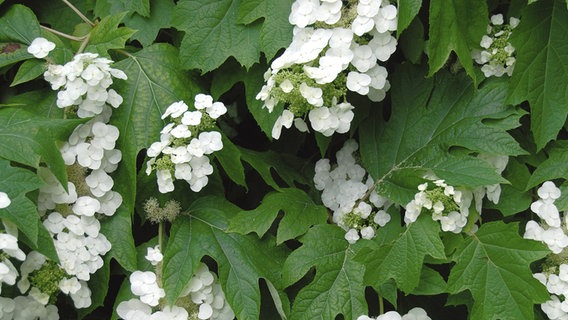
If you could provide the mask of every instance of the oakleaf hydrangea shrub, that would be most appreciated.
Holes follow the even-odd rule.
[[[567,117],[568,48],[564,36],[568,27],[568,8],[562,0],[512,1],[275,0],[81,1],[30,0],[20,4],[0,0],[0,299],[0,319],[153,319],[355,319],[359,320],[502,319],[568,319],[568,228]]]

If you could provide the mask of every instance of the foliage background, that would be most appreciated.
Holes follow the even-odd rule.
[[[63,182],[66,178],[65,168],[56,147],[81,120],[63,120],[63,112],[55,106],[55,95],[41,78],[44,63],[34,59],[24,50],[34,37],[44,35],[59,45],[53,57],[59,64],[69,60],[79,44],[48,34],[39,24],[76,36],[92,33],[85,50],[112,58],[129,79],[117,82],[116,89],[125,99],[110,121],[121,130],[118,145],[124,155],[114,182],[125,201],[114,217],[102,221],[102,231],[113,245],[105,264],[92,281],[94,306],[78,313],[87,319],[111,316],[112,306],[129,297],[127,273],[148,267],[142,260],[145,244],[155,242],[156,228],[145,221],[141,205],[149,196],[158,194],[155,177],[144,175],[145,149],[157,139],[164,124],[160,115],[173,101],[191,101],[198,92],[207,92],[231,107],[219,125],[224,134],[224,148],[216,157],[216,171],[207,188],[197,195],[179,183],[173,195],[159,195],[160,201],[176,198],[189,213],[170,225],[162,279],[169,303],[175,300],[202,258],[216,269],[230,303],[239,319],[273,319],[279,312],[291,319],[334,318],[341,313],[345,319],[378,312],[379,295],[387,301],[387,307],[403,311],[419,305],[433,318],[512,319],[544,318],[539,309],[532,306],[548,300],[546,289],[532,277],[530,267],[549,253],[544,246],[519,236],[532,215],[527,208],[536,197],[532,189],[547,180],[556,180],[565,194],[557,203],[561,211],[568,210],[567,124],[568,104],[568,48],[565,36],[568,25],[567,2],[560,0],[523,1],[519,0],[399,0],[398,50],[387,64],[392,88],[386,100],[377,104],[353,93],[356,117],[348,134],[327,138],[315,133],[302,134],[289,129],[278,141],[268,138],[278,114],[261,109],[262,102],[255,100],[269,62],[291,42],[292,26],[287,22],[292,0],[126,0],[72,1],[75,6],[99,23],[91,30],[61,1],[0,1],[0,86],[0,190],[7,190],[15,204],[13,210],[0,210],[0,217],[15,222],[23,234],[26,245],[56,259],[54,249],[44,241],[47,233],[34,210],[34,192],[42,183],[33,172],[44,163]],[[361,162],[376,182],[377,191],[403,206],[413,197],[425,171],[432,171],[451,184],[470,188],[502,182],[503,191],[498,205],[485,202],[480,230],[475,236],[444,234],[431,219],[421,219],[406,229],[392,220],[373,240],[347,244],[342,229],[328,223],[328,213],[312,183],[314,162],[321,157],[332,157],[349,137],[357,138],[361,147]],[[492,12],[522,19],[511,40],[518,55],[513,76],[486,80],[471,58],[471,50],[478,47]],[[479,152],[511,156],[509,164],[501,178],[490,165],[474,157]],[[63,312],[75,313],[68,305]]]

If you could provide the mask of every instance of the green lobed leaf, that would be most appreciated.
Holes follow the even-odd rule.
[[[149,17],[150,15],[150,0],[120,0],[123,5],[130,11],[138,13],[141,16],[145,17]]]
[[[392,94],[392,114],[388,122],[382,121],[381,114],[376,113],[363,123],[360,132],[361,155],[364,165],[376,182],[378,192],[400,204],[406,204],[416,193],[416,181],[426,173],[431,171],[452,185],[460,185],[473,188],[479,186],[505,182],[488,163],[468,154],[475,152],[503,155],[517,155],[526,153],[506,131],[519,125],[518,120],[523,113],[517,108],[505,105],[504,101],[508,85],[502,80],[486,81],[479,90],[474,89],[473,83],[462,74],[456,76],[442,71],[434,79],[424,78],[425,71],[411,65],[401,65],[394,74]],[[467,152],[454,152],[455,147],[465,148]],[[413,184],[407,184],[414,179]]]
[[[98,16],[103,17],[113,14],[119,14],[125,12],[131,13],[123,18],[124,26],[137,30],[130,38],[132,40],[137,40],[141,43],[143,47],[149,47],[154,41],[162,28],[169,28],[171,25],[171,19],[175,5],[172,0],[150,0],[149,4],[151,13],[148,17],[135,12],[134,8],[128,6],[122,2],[118,1],[104,0],[97,0],[95,8],[95,12]]]
[[[345,231],[336,225],[321,224],[313,227],[300,239],[302,246],[291,253],[284,263],[282,279],[285,286],[290,286],[302,278],[310,269],[315,268],[315,277],[310,283],[302,288],[296,297],[291,312],[290,319],[335,319],[338,314],[342,314],[345,319],[353,319],[362,314],[367,314],[367,304],[365,300],[365,287],[362,281],[365,266],[356,262],[352,258],[361,246],[361,242],[351,245],[344,239]]]
[[[284,261],[285,251],[282,247],[274,247],[270,239],[262,241],[253,236],[245,236],[234,233],[225,233],[230,218],[241,210],[223,198],[209,196],[199,198],[188,210],[188,215],[177,218],[173,223],[167,249],[164,255],[163,270],[163,282],[166,298],[170,303],[176,300],[188,282],[201,259],[206,255],[212,257],[217,262],[219,278],[226,297],[238,319],[258,319],[260,310],[260,298],[259,279],[263,278],[271,282],[278,292],[280,298],[284,301],[283,305],[286,309],[287,300],[282,291],[281,278],[281,267]]]
[[[299,189],[293,188],[287,188],[269,194],[265,196],[260,206],[253,210],[243,211],[239,212],[235,217],[230,220],[230,224],[227,231],[245,234],[252,232],[256,232],[260,238],[266,233],[278,215],[281,210],[285,213],[278,226],[276,242],[280,244],[287,240],[293,239],[307,232],[311,226],[325,223],[328,217],[327,209],[320,205],[316,205],[308,195]]]
[[[122,13],[103,17],[100,22],[97,23],[90,33],[89,43],[85,50],[91,52],[95,52],[102,56],[108,56],[108,50],[113,49],[120,49],[124,48],[126,40],[128,40],[136,31],[126,27],[119,27],[127,12]]]
[[[531,262],[541,259],[550,253],[544,245],[538,242],[521,238],[518,233],[518,223],[506,224],[500,221],[483,224],[477,232],[466,240],[458,251],[455,257],[456,265],[452,268],[448,281],[448,291],[453,294],[467,290],[471,291],[474,301],[470,316],[471,319],[533,319],[533,305],[545,302],[549,297],[547,290],[539,281],[534,278],[530,269]]]
[[[397,33],[397,37],[400,37],[401,33],[409,26],[419,12],[422,5],[422,0],[398,0],[398,20]]]
[[[9,85],[12,87],[35,79],[42,75],[46,69],[46,65],[44,61],[36,59],[31,59],[33,60],[28,60],[23,63],[18,70],[15,76],[13,82]]]
[[[0,113],[0,157],[27,165],[37,169],[41,161],[45,162],[50,170],[65,187],[67,179],[66,167],[55,141],[66,140],[68,136],[77,125],[86,120],[58,120],[39,117],[22,109],[14,108],[1,108]]]
[[[486,1],[470,0],[431,0],[429,11],[429,43],[428,47],[429,57],[429,76],[431,76],[443,67],[452,51],[455,52],[461,64],[472,79],[477,82],[471,55],[471,49],[478,48],[482,37],[486,33],[486,29],[488,24],[488,10]]]
[[[523,13],[521,23],[512,33],[510,41],[516,49],[517,58],[514,72],[511,78],[510,90],[507,102],[517,104],[527,100],[530,104],[531,114],[531,128],[538,150],[542,149],[549,141],[554,140],[565,122],[568,114],[568,109],[564,107],[568,102],[568,88],[562,84],[568,79],[568,48],[565,44],[564,36],[568,30],[568,10],[562,0],[554,1],[539,1],[532,5],[526,7]]]
[[[0,42],[8,42],[12,41],[29,45],[35,38],[40,36],[40,25],[33,11],[24,5],[16,4],[10,7],[10,8],[0,20]]]
[[[564,140],[559,140],[551,144],[548,158],[537,167],[531,176],[526,186],[527,190],[536,186],[548,180],[552,180],[560,178],[568,179],[568,168],[566,164],[568,163],[568,141]]]
[[[182,41],[180,49],[180,58],[185,69],[199,69],[204,73],[216,69],[228,58],[232,56],[243,65],[248,68],[259,60],[260,50],[259,40],[260,34],[260,23],[255,23],[245,26],[237,22],[237,10],[242,0],[221,0],[212,2],[208,0],[182,0],[177,3],[173,16],[172,25],[179,30],[186,33]]]
[[[30,199],[26,198],[26,193],[38,189],[43,183],[35,174],[28,170],[10,166],[10,162],[6,160],[0,159],[0,191],[7,193],[12,203],[7,207],[0,210],[0,218],[8,220],[16,225],[20,231],[24,233],[27,237],[34,245],[38,245],[38,223],[40,219],[37,208]]]
[[[236,22],[248,25],[259,19],[264,19],[260,32],[260,48],[265,54],[267,60],[271,60],[280,49],[286,47],[291,43],[293,26],[289,23],[288,19],[291,9],[293,0],[249,0],[240,2],[237,12]]]
[[[150,2],[151,14],[147,17],[136,14],[126,17],[124,20],[125,25],[138,31],[130,38],[133,40],[137,40],[145,47],[150,46],[154,41],[158,35],[159,31],[163,28],[169,28],[171,25],[171,19],[174,9],[174,2],[171,0],[153,0]]]
[[[400,230],[399,236],[391,243],[378,244],[377,241],[367,242],[366,247],[362,249],[355,258],[355,260],[364,263],[366,267],[364,279],[366,283],[378,288],[382,284],[392,278],[396,281],[397,285],[403,292],[410,293],[419,285],[423,266],[424,258],[427,255],[437,259],[445,259],[444,246],[440,237],[440,228],[438,222],[434,221],[430,216],[424,215],[420,215],[416,222],[412,223],[406,227],[400,227],[400,225],[389,226]],[[389,224],[393,225],[395,223],[391,222]]]
[[[256,151],[243,148],[239,148],[241,152],[241,159],[252,166],[261,176],[264,181],[270,186],[276,190],[281,190],[282,188],[276,181],[271,173],[273,169],[283,181],[290,187],[294,187],[296,182],[307,185],[310,185],[310,177],[314,175],[310,173],[305,173],[305,163],[301,159],[289,154],[278,153],[270,150],[263,152]]]

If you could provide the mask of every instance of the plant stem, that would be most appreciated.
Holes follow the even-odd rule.
[[[158,244],[160,252],[164,252],[162,250],[162,245],[163,227],[163,222],[160,222],[158,228]]]
[[[379,313],[380,315],[384,314],[384,303],[383,298],[379,293]]]
[[[87,45],[89,41],[91,33],[89,32],[84,38],[81,44],[81,45],[78,50],[77,53],[82,53],[85,48]]]
[[[81,19],[92,27],[94,27],[95,24],[91,21],[79,10],[67,0],[62,0],[65,4],[71,8]]]
[[[79,37],[70,35],[42,25],[40,27],[45,30],[52,33],[71,40],[80,42],[85,40],[86,36]]]

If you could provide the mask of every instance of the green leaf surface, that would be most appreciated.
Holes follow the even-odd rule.
[[[420,275],[420,280],[418,285],[412,292],[413,295],[433,295],[442,294],[446,292],[446,283],[442,275],[433,269],[424,265],[423,266]]]
[[[256,232],[260,238],[266,233],[278,215],[281,210],[285,213],[279,224],[277,231],[277,244],[280,244],[287,240],[293,239],[307,232],[311,226],[325,223],[328,217],[327,209],[320,205],[316,205],[308,195],[299,189],[291,188],[287,188],[279,191],[268,194],[263,200],[260,206],[255,209],[246,211],[242,211],[230,221],[230,225],[228,231],[244,234]]]
[[[145,17],[149,17],[150,15],[150,0],[120,0],[122,3],[129,11],[138,13],[141,16]]]
[[[265,53],[266,60],[271,60],[280,49],[286,47],[291,43],[293,26],[289,23],[288,19],[291,9],[293,0],[249,0],[245,1],[241,1],[237,11],[236,22],[248,25],[259,19],[264,19],[260,32],[260,50]]]
[[[173,14],[174,4],[173,0],[150,0],[149,4],[151,13],[148,17],[135,12],[135,8],[120,1],[104,0],[98,0],[95,7],[95,13],[100,17],[127,12],[131,13],[124,17],[123,22],[126,27],[136,30],[136,32],[131,36],[130,40],[137,40],[141,43],[143,47],[149,47],[154,41],[162,28],[169,28],[171,25],[171,18]]]
[[[500,221],[483,224],[475,234],[468,238],[457,252],[456,259],[456,265],[452,268],[448,281],[448,291],[453,294],[466,290],[470,291],[475,301],[470,315],[470,319],[533,319],[533,304],[541,303],[550,298],[545,286],[533,277],[529,267],[530,263],[544,257],[550,253],[543,244],[535,241],[524,239],[519,236],[517,223],[506,224]]]
[[[253,235],[245,236],[234,233],[226,233],[229,219],[241,210],[223,198],[211,197],[203,197],[195,201],[188,211],[188,216],[180,217],[174,221],[170,234],[170,238],[164,259],[163,283],[168,302],[175,301],[188,282],[201,259],[206,255],[215,259],[219,268],[218,273],[225,295],[238,319],[258,319],[260,310],[260,298],[259,279],[263,278],[271,282],[278,291],[281,299],[287,304],[287,300],[282,291],[281,278],[281,267],[284,261],[285,251],[279,247],[275,247],[270,239],[262,241]]]
[[[406,204],[416,193],[416,181],[427,172],[433,171],[439,178],[446,179],[449,184],[473,187],[505,182],[488,163],[468,154],[474,152],[482,152],[490,154],[515,155],[526,153],[506,131],[519,125],[518,120],[524,113],[518,109],[504,104],[508,84],[502,80],[486,81],[479,90],[475,90],[472,82],[462,74],[456,76],[442,71],[433,79],[424,78],[424,71],[410,65],[401,65],[393,77],[392,106],[393,113],[387,122],[381,119],[381,115],[377,113],[362,125],[360,132],[361,154],[364,165],[376,182],[378,192],[400,204]],[[465,148],[466,152],[455,152],[456,149]]]
[[[11,65],[24,60],[33,58],[33,56],[27,52],[27,47],[23,46],[18,43],[10,42],[5,42],[1,41],[0,44],[0,68]]]
[[[0,218],[8,220],[16,225],[20,231],[24,233],[27,237],[34,245],[38,245],[38,223],[40,219],[37,208],[31,200],[26,197],[26,193],[38,189],[43,183],[35,174],[28,170],[10,166],[10,162],[6,160],[0,159],[0,191],[7,193],[12,202],[8,207],[0,210]]]
[[[13,82],[9,85],[12,87],[35,79],[42,75],[46,69],[46,65],[44,61],[36,59],[31,59],[33,60],[28,60],[23,63],[18,70],[15,76]]]
[[[119,14],[103,17],[99,23],[91,30],[91,35],[89,39],[89,44],[85,50],[91,52],[95,52],[102,56],[108,56],[108,50],[113,49],[120,49],[124,48],[126,42],[136,31],[126,27],[119,27],[127,12],[124,12]]]
[[[438,222],[434,221],[430,216],[420,215],[416,222],[412,223],[407,227],[391,226],[391,228],[398,228],[401,232],[393,242],[380,245],[375,241],[366,243],[366,247],[361,250],[355,259],[360,262],[364,262],[366,267],[365,274],[365,283],[378,287],[391,278],[395,280],[398,288],[407,293],[411,292],[420,284],[421,272],[425,256],[428,255],[437,259],[445,259],[444,246],[440,237],[440,228]]]
[[[423,55],[426,43],[424,37],[424,26],[420,19],[414,19],[403,34],[400,36],[399,41],[400,47],[405,58],[415,64],[419,64]]]
[[[246,188],[245,174],[243,165],[241,161],[241,153],[239,149],[224,135],[222,135],[223,148],[215,153],[215,157],[219,160],[219,162],[229,177],[237,184]]]
[[[488,17],[488,10],[486,1],[470,0],[433,0],[430,2],[429,29],[429,44],[428,48],[429,56],[429,76],[431,76],[443,67],[452,51],[455,52],[461,64],[472,79],[477,82],[471,55],[471,49],[478,48],[482,37],[486,33],[486,29],[489,22]]]
[[[259,40],[260,36],[260,23],[253,23],[247,26],[237,23],[237,13],[241,0],[221,0],[212,2],[208,0],[182,0],[177,3],[174,13],[172,23],[175,28],[186,33],[182,41],[180,49],[180,58],[185,69],[199,69],[204,73],[213,70],[223,64],[226,59],[232,56],[243,65],[248,68],[259,60],[260,50]]]
[[[568,162],[568,141],[564,140],[559,140],[552,144],[549,151],[548,158],[537,167],[531,176],[526,186],[527,190],[541,184],[546,181],[561,178],[568,179],[568,166],[566,165]]]
[[[114,215],[101,221],[101,231],[111,243],[112,247],[108,255],[116,259],[119,264],[125,269],[129,271],[133,271],[136,270],[136,254],[134,240],[132,232],[133,225],[131,215],[131,209],[123,202],[122,206],[118,208]],[[125,187],[120,187],[115,184],[115,191],[119,192]]]
[[[516,49],[517,58],[514,72],[511,78],[511,86],[508,98],[509,103],[518,104],[524,101],[529,101],[531,110],[531,127],[538,150],[542,149],[549,141],[555,139],[566,120],[568,113],[568,108],[564,108],[568,101],[568,88],[562,84],[568,80],[568,50],[564,36],[568,30],[568,11],[563,0],[554,1],[539,1],[532,5],[527,6],[522,16],[522,21],[512,34],[510,41]]]
[[[28,5],[37,16],[38,20],[54,29],[68,34],[72,34],[76,25],[84,21],[63,1],[26,1],[26,5]],[[73,0],[72,4],[80,11],[86,14],[87,10],[88,0]]]
[[[76,126],[85,120],[58,120],[39,117],[22,109],[14,108],[1,108],[0,113],[0,157],[27,165],[36,168],[40,166],[40,161],[45,162],[51,171],[64,186],[66,186],[67,177],[66,168],[56,143],[56,141],[66,140],[68,136]]]
[[[321,224],[313,227],[300,239],[302,246],[291,253],[284,265],[282,278],[285,286],[290,286],[302,278],[310,269],[315,268],[315,277],[310,283],[302,288],[296,297],[291,312],[290,319],[335,319],[338,314],[342,314],[345,319],[353,319],[362,314],[367,314],[367,304],[365,300],[365,287],[362,281],[365,267],[352,259],[354,255],[361,246],[361,242],[351,245],[344,239],[345,231],[337,226],[328,224]]]
[[[150,46],[157,36],[160,30],[164,28],[169,28],[171,25],[171,18],[173,14],[174,6],[174,2],[171,0],[153,0],[150,2],[151,14],[147,18],[146,16],[135,14],[124,18],[124,22],[126,26],[138,31],[130,37],[133,40],[137,40],[145,47]]]
[[[40,36],[40,25],[33,11],[24,5],[16,4],[10,8],[0,20],[0,42],[7,42],[12,41],[29,45],[35,38]]]
[[[288,187],[295,187],[295,181],[302,184],[308,185],[313,174],[305,172],[305,163],[299,158],[288,154],[278,153],[270,150],[263,152],[240,148],[241,154],[241,159],[252,166],[261,176],[264,181],[270,186],[276,190],[280,190],[283,188],[276,181],[273,176],[272,171],[274,170],[282,180],[286,183]]]
[[[397,37],[399,37],[404,30],[409,26],[420,10],[422,4],[422,0],[398,0],[398,18]]]
[[[198,88],[188,74],[182,71],[177,56],[177,50],[172,46],[165,44],[155,44],[131,55],[126,59],[119,62],[115,67],[124,71],[128,77],[127,81],[116,81],[116,89],[122,96],[124,100],[123,104],[114,111],[111,123],[120,129],[120,136],[117,142],[117,147],[122,151],[123,159],[116,173],[115,180],[116,191],[123,195],[123,205],[107,224],[107,227],[114,237],[110,240],[113,244],[112,253],[123,266],[129,270],[134,269],[136,264],[133,239],[131,234],[121,235],[126,230],[131,230],[131,214],[134,208],[136,189],[136,159],[141,149],[149,147],[151,143],[158,140],[160,131],[165,124],[161,117],[166,108],[172,103],[180,100],[193,101],[193,96],[198,92]]]

